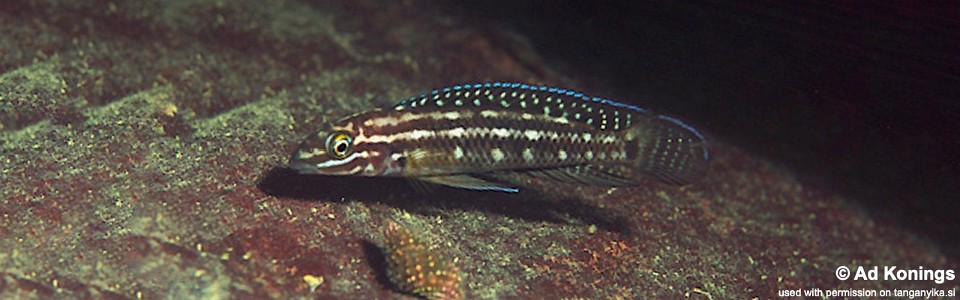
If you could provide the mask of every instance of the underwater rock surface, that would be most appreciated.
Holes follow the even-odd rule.
[[[282,166],[301,138],[321,122],[377,106],[385,106],[430,89],[457,83],[502,80],[579,87],[581,82],[551,70],[521,38],[470,23],[461,11],[426,1],[404,1],[402,5],[384,6],[378,0],[320,4],[309,1],[47,1],[11,0],[0,8],[0,250],[0,297],[174,298],[375,299],[405,297],[387,283],[382,254],[371,244],[394,218],[441,245],[457,262],[466,299],[583,297],[596,299],[675,298],[730,299],[775,296],[779,288],[891,288],[890,281],[837,281],[833,271],[840,265],[921,265],[929,269],[950,267],[948,260],[935,246],[907,231],[875,221],[842,196],[800,180],[780,165],[758,157],[722,139],[713,138],[711,172],[701,181],[682,189],[653,182],[637,188],[584,188],[529,179],[533,192],[509,195],[438,188],[424,195],[401,180],[329,178],[296,175]],[[896,288],[930,289],[933,282],[896,282]],[[709,126],[698,126],[710,136]]]

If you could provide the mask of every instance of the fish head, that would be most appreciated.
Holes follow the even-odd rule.
[[[327,124],[305,138],[298,148],[292,155],[288,163],[288,167],[297,171],[302,174],[334,175],[341,176],[382,176],[386,170],[383,158],[387,152],[382,146],[374,145],[366,145],[361,142],[363,138],[363,129],[355,126],[353,122],[346,121],[335,124]]]

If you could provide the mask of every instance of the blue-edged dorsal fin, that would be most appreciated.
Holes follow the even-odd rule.
[[[468,175],[464,174],[459,175],[433,176],[416,177],[417,180],[458,188],[482,191],[497,191],[509,193],[515,193],[519,192],[519,188],[512,187],[499,183],[489,181]]]
[[[618,131],[629,127],[633,124],[654,115],[642,108],[602,98],[589,96],[582,93],[561,88],[517,83],[495,82],[494,83],[466,84],[437,89],[402,101],[393,106],[392,110],[427,110],[462,109],[485,110],[489,109],[518,111],[533,114],[565,119],[574,123],[580,123],[601,130]]]

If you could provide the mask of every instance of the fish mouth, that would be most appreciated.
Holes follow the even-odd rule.
[[[287,168],[294,170],[301,174],[319,174],[319,173],[315,165],[299,158],[295,153],[289,160],[287,164]]]

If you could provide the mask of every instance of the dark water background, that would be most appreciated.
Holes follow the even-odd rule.
[[[923,265],[929,269],[955,269],[960,256],[957,119],[960,115],[960,8],[922,1],[924,6],[867,2],[782,2],[446,1],[191,0],[113,1],[12,0],[0,4],[0,250],[0,298],[106,298],[395,299],[402,291],[389,282],[383,263],[389,255],[402,255],[415,262],[445,255],[456,258],[466,299],[538,299],[547,298],[623,299],[696,297],[724,299],[768,298],[782,290],[805,288],[891,289],[958,289],[957,282],[837,280],[837,266]],[[703,131],[714,144],[710,175],[682,189],[646,181],[636,188],[603,189],[532,179],[520,194],[470,192],[446,187],[424,194],[402,179],[305,176],[286,168],[291,151],[321,123],[451,84],[502,80],[554,85],[637,105],[677,117]],[[381,249],[391,221],[434,240],[429,253]],[[414,263],[391,273],[425,272]]]
[[[640,102],[682,116],[711,134],[735,142],[749,150],[784,164],[806,181],[825,184],[853,199],[883,222],[893,222],[933,239],[952,257],[960,255],[960,200],[960,130],[960,7],[957,3],[809,2],[798,3],[705,1],[696,3],[613,1],[591,2],[579,1],[474,1],[461,7],[482,16],[481,20],[498,20],[489,30],[513,29],[525,36],[554,68],[579,75],[591,84],[622,93],[608,96]]]

